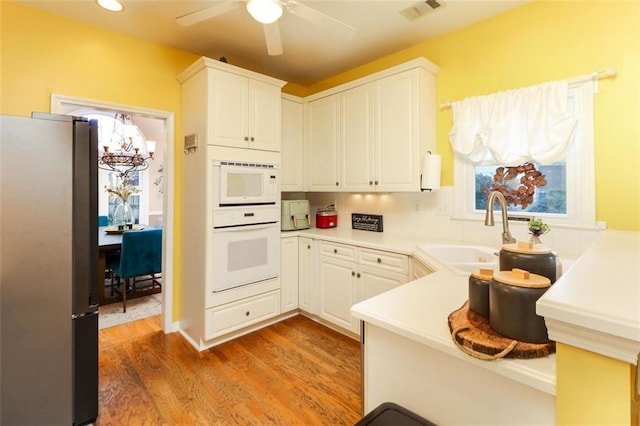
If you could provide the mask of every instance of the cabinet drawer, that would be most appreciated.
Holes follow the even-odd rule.
[[[363,265],[374,266],[378,268],[394,272],[397,272],[405,274],[409,274],[409,260],[407,255],[400,254],[389,252],[361,248],[359,251],[359,257],[358,262]]]
[[[280,294],[279,289],[271,292],[248,298],[206,310],[205,317],[205,340],[211,339],[275,316],[280,313]]]
[[[320,242],[320,255],[328,256],[345,260],[352,261],[356,261],[356,254],[357,248],[354,246],[340,244],[327,242]]]

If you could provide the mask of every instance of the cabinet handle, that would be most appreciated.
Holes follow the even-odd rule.
[[[382,261],[382,259],[381,258],[377,258],[377,263],[381,263]]]
[[[378,185],[380,183],[377,181],[378,180],[374,181],[375,185]]]
[[[306,246],[308,247],[306,248],[311,249],[311,246],[309,245]]]
[[[337,183],[334,185],[339,186],[339,182],[335,182]]]
[[[245,136],[244,139],[244,141],[248,141],[249,140],[248,136]]]
[[[355,276],[355,271],[352,271],[351,274],[353,276]]]
[[[336,249],[333,250],[334,254],[337,254],[338,250]]]
[[[373,185],[373,181],[369,181],[369,185]]]
[[[251,136],[250,141],[254,141],[255,139],[256,138],[252,137]]]
[[[245,314],[245,316],[249,316],[250,315],[250,311],[246,311]]]
[[[358,272],[356,276],[358,277],[356,278],[358,278],[362,277],[361,276],[360,272],[359,274]]]

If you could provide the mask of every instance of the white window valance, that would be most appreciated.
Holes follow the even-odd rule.
[[[453,126],[449,134],[449,139],[456,154],[475,164],[484,162],[513,166],[528,162],[540,164],[550,164],[562,159],[568,148],[577,124],[576,120],[567,110],[569,85],[567,81],[556,81],[529,87],[504,91],[489,95],[472,97],[451,103],[453,118]]]

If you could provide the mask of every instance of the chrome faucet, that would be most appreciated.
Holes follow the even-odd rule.
[[[493,207],[496,198],[501,206],[503,227],[502,238],[503,244],[516,243],[516,239],[511,234],[509,230],[507,211],[507,203],[502,193],[498,191],[492,191],[489,196],[487,202],[484,226],[495,226]]]

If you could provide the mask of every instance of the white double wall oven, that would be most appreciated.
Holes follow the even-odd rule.
[[[261,162],[210,158],[210,162],[213,194],[212,198],[212,227],[210,239],[211,248],[210,271],[210,292],[218,293],[275,279],[279,276],[280,260],[280,221],[279,164],[272,162]]]

